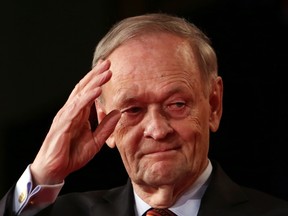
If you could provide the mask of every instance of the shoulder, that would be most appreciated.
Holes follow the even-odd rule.
[[[127,191],[127,186],[122,186],[107,190],[102,190],[83,192],[77,192],[64,194],[58,197],[55,202],[51,205],[47,207],[37,214],[37,215],[41,216],[46,215],[44,216],[61,215],[100,215],[113,215],[114,210],[121,206],[121,202],[125,202],[125,200],[129,199],[133,199],[124,191]]]
[[[288,201],[280,199],[264,192],[243,186],[238,186],[240,187],[243,194],[243,197],[245,197],[245,199],[233,208],[238,209],[239,212],[243,212],[245,216],[251,215],[256,216],[254,215],[276,216],[287,216],[288,214]]]
[[[263,209],[267,208],[282,208],[287,210],[287,216],[288,214],[288,201],[284,200],[281,199],[266,193],[255,189],[242,186],[240,187],[247,198],[247,199],[251,205],[257,206],[257,205]]]
[[[236,183],[228,177],[222,169],[218,163],[214,163],[212,173],[208,187],[203,197],[200,208],[204,215],[210,215],[205,213],[219,212],[217,214],[222,215],[219,213],[227,213],[233,215],[235,214],[248,216],[253,215],[253,216],[260,215],[271,215],[288,216],[288,202],[284,200],[279,199],[261,191],[256,190],[251,188],[245,187]]]
[[[121,186],[110,189],[82,192],[76,192],[64,194],[58,197],[55,203],[63,204],[68,203],[78,203],[76,204],[83,203],[84,205],[88,205],[91,203],[95,204],[95,202],[105,202],[109,197],[114,196],[119,196],[121,193],[125,188],[125,186]]]

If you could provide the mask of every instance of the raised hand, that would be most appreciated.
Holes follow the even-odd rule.
[[[103,119],[94,132],[91,129],[89,121],[90,110],[92,105],[101,93],[101,86],[110,80],[112,74],[109,69],[110,65],[109,59],[98,63],[75,87],[64,106],[59,111],[56,115],[49,131],[34,161],[31,165],[31,171],[35,184],[54,184],[62,182],[70,173],[82,167],[90,161],[101,148],[114,129],[121,115],[121,113],[117,110],[112,111]]]

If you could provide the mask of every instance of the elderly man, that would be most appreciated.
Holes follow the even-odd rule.
[[[42,146],[33,163],[29,165],[17,183],[1,201],[1,213],[5,215],[102,215],[184,215],[246,215],[288,215],[288,203],[262,193],[239,186],[230,180],[215,161],[210,161],[208,157],[210,132],[216,132],[219,126],[222,114],[223,81],[217,73],[217,58],[208,38],[194,25],[181,18],[164,14],[148,14],[125,19],[114,26],[100,42],[96,48],[93,63],[93,69],[78,83],[63,107],[57,114]],[[75,193],[57,197],[66,177],[72,172],[84,166],[98,153],[105,142],[111,148],[117,147],[129,176],[127,184],[110,190],[94,191],[83,193]],[[91,130],[89,120],[90,110],[95,104],[99,123],[95,131]]]

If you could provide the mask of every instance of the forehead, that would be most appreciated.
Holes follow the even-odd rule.
[[[180,37],[166,33],[152,33],[148,34],[145,34],[129,40],[113,51],[108,57],[111,62],[111,69],[113,73],[112,80],[122,79],[126,75],[132,76],[140,72],[144,77],[146,73],[149,77],[154,76],[162,76],[164,71],[169,71],[176,68],[185,71],[198,70],[198,65],[194,53],[186,40]]]
[[[172,84],[174,82],[189,82],[199,78],[199,71],[197,62],[195,56],[186,40],[171,34],[163,33],[158,33],[156,34],[149,34],[136,37],[138,38],[131,39],[113,51],[108,57],[111,62],[112,79],[104,86],[103,95],[106,92],[120,93],[120,91],[131,89],[140,89],[148,86],[156,88],[168,83]]]

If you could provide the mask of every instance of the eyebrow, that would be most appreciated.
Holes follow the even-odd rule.
[[[127,106],[131,104],[133,104],[137,102],[138,101],[140,101],[137,99],[142,97],[140,96],[136,96],[136,97],[125,95],[127,94],[121,94],[121,95],[116,97],[116,100],[113,101],[116,101],[116,107],[119,108]]]
[[[115,94],[114,101],[118,103],[115,105],[119,108],[125,106],[127,106],[131,104],[135,104],[135,103],[139,102],[139,98],[143,98],[143,95],[138,95],[134,96],[128,95],[130,94],[126,92],[124,93],[120,93],[116,95]],[[178,93],[185,93],[183,94],[187,95],[187,90],[183,88],[179,87],[178,87],[171,89],[166,92],[165,93],[162,97],[161,95],[161,99],[166,100],[170,97]]]

